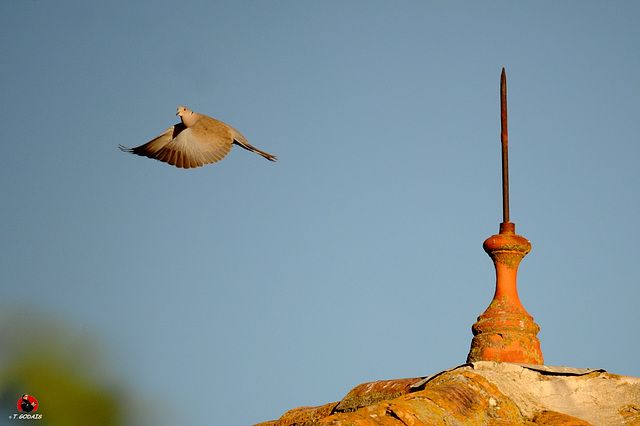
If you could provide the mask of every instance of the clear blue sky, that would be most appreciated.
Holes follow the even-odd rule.
[[[512,220],[534,248],[519,266],[520,300],[542,329],[539,335],[546,364],[606,369],[612,373],[640,377],[640,225],[640,2],[327,2],[23,1],[0,3],[2,131],[0,235],[4,249],[0,261],[3,307],[39,313],[95,337],[101,343],[110,374],[162,408],[167,423],[246,425],[280,417],[289,408],[337,401],[360,382],[422,376],[464,363],[472,337],[471,326],[493,298],[494,267],[481,245],[501,223],[499,87],[500,69],[506,66],[508,85]],[[179,104],[217,118],[239,129],[254,146],[280,157],[276,164],[237,147],[220,163],[189,171],[118,151],[117,145],[138,146],[175,124]],[[184,410],[196,398],[198,407]]]

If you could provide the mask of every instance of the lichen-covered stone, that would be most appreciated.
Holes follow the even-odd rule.
[[[385,400],[390,400],[411,392],[411,386],[416,383],[422,380],[421,378],[407,378],[409,379],[385,380],[365,383],[355,387],[339,402],[334,411],[337,412],[349,412]]]
[[[548,410],[544,410],[534,416],[533,421],[534,425],[549,426],[594,426],[590,423],[585,421],[569,415],[553,411]]]
[[[275,421],[260,424],[254,426],[310,426],[315,425],[317,421],[330,415],[334,410],[338,403],[339,402],[334,402],[315,407],[301,407],[290,410],[284,414],[281,418]]]
[[[480,426],[533,425],[562,426],[617,425],[640,426],[640,378],[613,375],[600,370],[584,370],[567,368],[482,361],[464,365],[424,379],[406,379],[372,382],[357,386],[342,401],[319,407],[305,407],[289,411],[278,420],[260,424],[260,426],[444,426]]]

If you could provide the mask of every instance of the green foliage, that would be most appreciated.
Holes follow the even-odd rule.
[[[43,425],[83,426],[88,425],[123,425],[125,401],[124,390],[119,388],[105,372],[104,365],[96,345],[88,338],[77,330],[33,315],[26,316],[4,315],[0,324],[0,334],[3,356],[0,366],[0,404],[4,412],[17,413],[17,401],[25,392],[38,399],[38,410],[32,413],[42,414],[42,419],[37,422]]]

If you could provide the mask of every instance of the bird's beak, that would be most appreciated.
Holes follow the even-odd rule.
[[[179,115],[179,111],[175,114],[178,116]]]

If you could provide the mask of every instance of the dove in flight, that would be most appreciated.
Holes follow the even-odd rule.
[[[230,152],[233,143],[260,155],[270,161],[276,161],[277,157],[262,151],[252,146],[238,130],[220,121],[205,115],[193,112],[183,105],[177,108],[177,115],[181,117],[181,122],[173,126],[156,138],[138,147],[129,148],[119,144],[119,148],[123,151],[165,162],[176,167],[185,169],[194,168],[222,160]]]

